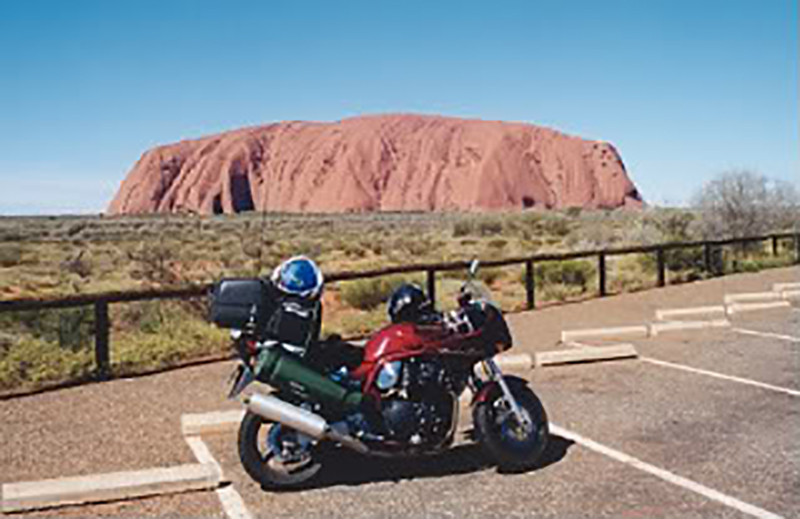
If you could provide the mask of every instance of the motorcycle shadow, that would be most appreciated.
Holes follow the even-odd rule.
[[[341,485],[355,486],[369,483],[394,482],[424,478],[437,478],[455,475],[462,475],[490,469],[495,466],[484,454],[477,443],[471,442],[457,445],[438,454],[408,458],[385,458],[366,456],[344,449],[338,449],[327,454],[323,470],[305,489],[317,489]],[[547,448],[538,464],[531,469],[523,471],[496,470],[501,474],[516,474],[540,470],[561,461],[566,455],[573,442],[557,435],[550,434]]]

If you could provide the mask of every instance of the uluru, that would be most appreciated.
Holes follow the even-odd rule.
[[[109,215],[158,212],[231,213],[256,210],[294,212],[441,211],[475,211],[573,207],[592,208],[642,207],[642,200],[614,146],[604,141],[587,140],[530,124],[402,114],[353,117],[336,122],[283,122],[241,129],[157,147],[146,151],[128,174],[108,208]]]

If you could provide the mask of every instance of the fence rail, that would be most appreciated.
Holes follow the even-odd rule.
[[[539,263],[591,258],[598,258],[598,296],[608,295],[606,261],[608,257],[631,254],[656,254],[657,286],[662,287],[667,284],[667,268],[666,253],[670,251],[703,247],[703,269],[715,275],[724,275],[719,256],[723,247],[761,242],[771,242],[772,255],[778,255],[780,240],[793,240],[795,263],[800,263],[800,233],[787,232],[754,237],[686,242],[672,242],[652,245],[579,251],[564,253],[549,253],[482,261],[481,265],[485,267],[501,267],[521,264],[525,266],[524,282],[526,293],[526,308],[535,309],[535,294],[534,267]],[[187,287],[171,289],[83,294],[57,298],[34,298],[0,301],[0,313],[17,311],[70,308],[88,306],[95,306],[95,359],[98,378],[104,378],[110,371],[110,321],[108,311],[109,304],[166,299],[189,299],[207,296],[212,284],[200,284]],[[333,282],[372,278],[390,275],[426,272],[426,283],[429,297],[435,302],[436,273],[440,272],[467,269],[470,261],[457,261],[444,263],[404,265],[364,271],[344,271],[325,274],[326,281]]]

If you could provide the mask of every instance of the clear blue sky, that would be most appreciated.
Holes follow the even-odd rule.
[[[550,0],[510,2],[426,1],[164,1],[3,0],[0,18],[0,214],[102,212],[135,160],[151,146],[239,127],[283,120],[335,120],[364,113],[415,112],[536,123],[588,138],[608,140],[617,146],[635,183],[649,202],[679,204],[715,173],[733,167],[752,167],[771,177],[798,182],[798,2],[786,0]]]

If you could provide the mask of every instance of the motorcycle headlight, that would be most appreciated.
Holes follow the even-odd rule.
[[[394,361],[384,365],[378,375],[376,382],[378,388],[383,391],[387,390],[395,386],[399,382],[402,366],[402,361]]]

